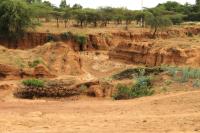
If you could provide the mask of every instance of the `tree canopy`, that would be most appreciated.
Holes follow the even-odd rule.
[[[31,15],[32,13],[30,9],[25,2],[18,0],[4,0],[0,2],[0,34],[1,36],[5,36],[11,38],[16,39],[22,35],[26,29],[32,26]]]
[[[154,29],[155,33],[160,29],[167,27],[172,24],[176,25],[180,24],[184,21],[200,21],[200,0],[196,0],[196,4],[192,5],[187,3],[183,5],[177,2],[169,1],[165,3],[159,4],[154,8],[146,9],[142,11],[138,10],[131,10],[124,8],[102,7],[95,9],[84,8],[79,4],[74,4],[71,8],[66,0],[61,0],[60,6],[58,7],[55,6],[48,1],[36,0],[0,0],[0,34],[2,35],[6,34],[10,36],[17,36],[24,32],[28,28],[37,20],[37,22],[44,18],[47,20],[53,18],[57,20],[57,27],[59,27],[59,22],[64,21],[66,27],[67,23],[70,19],[75,20],[78,26],[82,27],[90,25],[94,27],[101,26],[106,27],[111,21],[118,25],[125,24],[127,30],[132,21],[136,21],[138,25],[143,26],[148,26]]]

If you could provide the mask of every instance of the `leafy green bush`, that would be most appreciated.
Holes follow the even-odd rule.
[[[30,79],[22,81],[23,85],[31,87],[44,87],[44,81],[43,80],[33,79]]]
[[[151,78],[146,76],[142,76],[137,79],[136,84],[132,85],[134,86],[129,87],[125,85],[118,85],[117,88],[117,92],[113,95],[113,99],[117,100],[126,99],[139,98],[137,97],[149,96],[153,94],[154,93],[152,89],[151,89],[152,87]]]

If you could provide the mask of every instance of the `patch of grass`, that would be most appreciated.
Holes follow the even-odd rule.
[[[200,79],[200,69],[196,68],[184,67],[183,68],[177,67],[165,67],[164,69],[169,75],[173,77],[173,80],[177,81],[182,83],[187,82],[191,79]]]
[[[113,95],[113,99],[117,100],[126,99],[139,98],[137,97],[149,96],[153,94],[155,92],[152,89],[151,77],[147,76],[142,76],[138,78],[137,77],[136,83],[130,87],[129,87],[125,85],[118,85],[117,88],[117,92]]]
[[[35,79],[29,79],[22,81],[23,85],[30,87],[44,87],[44,81],[43,80]]]

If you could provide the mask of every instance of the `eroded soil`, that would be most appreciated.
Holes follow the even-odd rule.
[[[150,97],[145,97],[137,99],[131,100],[114,101],[111,97],[98,98],[83,96],[74,96],[69,98],[55,99],[48,98],[30,100],[18,99],[13,96],[13,92],[21,83],[20,73],[22,68],[29,76],[24,78],[29,78],[38,74],[43,76],[47,79],[63,79],[80,83],[95,80],[106,80],[113,85],[118,84],[114,81],[110,81],[109,77],[123,70],[130,68],[147,65],[153,63],[154,67],[162,56],[161,64],[175,64],[195,66],[199,67],[199,36],[187,37],[182,39],[178,38],[162,39],[157,39],[156,42],[150,40],[131,40],[130,33],[124,34],[118,34],[116,38],[111,41],[102,39],[100,34],[90,42],[95,42],[99,48],[98,50],[90,49],[91,51],[82,52],[74,50],[74,44],[71,42],[53,42],[27,50],[19,50],[0,47],[0,122],[0,133],[78,133],[109,133],[113,132],[118,133],[196,133],[200,132],[200,100],[199,96],[200,90],[192,88],[191,82],[185,84],[173,83],[167,86],[164,82],[170,79],[164,75],[157,76],[154,87],[156,94]],[[32,68],[28,65],[35,60],[42,60],[41,69]],[[109,52],[114,50],[116,58],[111,60],[111,56],[109,56]],[[103,41],[107,49],[101,49]],[[132,80],[123,80],[122,82],[132,82]],[[127,38],[127,34],[130,40],[124,42]],[[128,58],[128,64],[124,62]],[[112,44],[119,44],[119,47]],[[124,61],[117,61],[122,58]],[[51,78],[51,74],[55,76]]]

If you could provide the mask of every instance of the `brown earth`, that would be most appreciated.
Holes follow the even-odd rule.
[[[4,100],[0,101],[0,132],[5,133],[27,133],[27,131],[30,133],[64,133],[68,132],[70,133],[74,132],[85,133],[91,132],[100,133],[104,132],[107,133],[113,132],[120,133],[153,133],[157,132],[162,133],[196,133],[200,132],[200,113],[199,115],[200,104],[199,95],[200,91],[190,91],[188,92],[181,92],[173,94],[159,95],[132,100],[118,101],[98,99],[90,99],[83,97],[77,101],[66,100],[64,99],[60,101],[48,100],[36,100],[32,101],[28,100],[15,100],[6,101]]]

